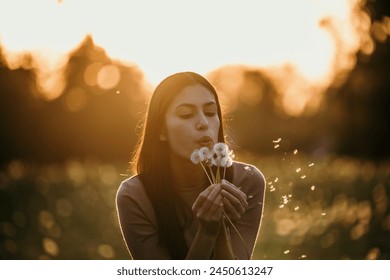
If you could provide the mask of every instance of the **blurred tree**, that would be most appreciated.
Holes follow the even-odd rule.
[[[0,104],[1,108],[0,129],[1,138],[0,153],[0,164],[13,158],[30,157],[36,157],[42,152],[41,148],[44,140],[42,137],[37,119],[37,112],[42,105],[40,101],[34,98],[37,93],[35,78],[33,70],[21,68],[14,70],[8,69],[5,65],[2,53],[0,47]],[[30,56],[25,56],[24,59],[29,66]]]
[[[324,103],[319,116],[325,120],[325,128],[323,137],[329,140],[332,144],[332,150],[337,153],[363,158],[376,159],[387,159],[390,155],[390,110],[389,112],[390,104],[390,41],[388,35],[383,42],[375,42],[376,47],[374,53],[369,57],[363,54],[359,54],[357,64],[346,82],[341,88],[335,89],[330,89],[326,96]],[[368,3],[368,7],[372,10],[374,6],[373,18],[382,18],[384,12],[389,12],[389,5],[380,1],[373,3]],[[388,8],[383,10],[378,10],[379,7],[386,7]]]
[[[136,141],[136,127],[141,115],[146,107],[146,93],[143,87],[142,73],[135,67],[127,67],[108,58],[103,49],[95,46],[91,38],[87,37],[77,50],[71,53],[66,71],[67,75],[67,85],[62,95],[57,99],[51,102],[42,115],[47,117],[42,122],[59,160],[71,156],[96,156],[103,160],[127,160]]]
[[[26,159],[40,162],[61,161],[70,157],[96,157],[103,160],[128,160],[133,146],[136,141],[137,137],[135,128],[146,108],[146,90],[144,86],[143,76],[138,68],[125,66],[108,58],[104,51],[100,48],[95,46],[91,38],[87,37],[81,45],[69,55],[69,59],[66,71],[66,86],[62,95],[54,100],[46,101],[39,97],[34,72],[28,69],[9,70],[4,63],[0,63],[0,81],[1,87],[0,102],[2,109],[2,117],[0,121],[0,131],[2,136],[0,152],[0,163],[5,163],[15,158]]]

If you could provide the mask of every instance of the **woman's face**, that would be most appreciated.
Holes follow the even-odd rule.
[[[192,152],[196,149],[205,146],[212,147],[212,145],[218,141],[218,135],[220,124],[220,120],[218,116],[217,104],[213,94],[205,87],[200,85],[193,85],[185,88],[175,97],[166,112],[165,126],[160,135],[160,140],[168,142],[172,154],[189,160]]]

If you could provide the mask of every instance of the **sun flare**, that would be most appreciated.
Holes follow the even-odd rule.
[[[189,70],[205,74],[227,65],[240,65],[271,70],[288,68],[289,79],[283,79],[284,71],[280,71],[277,84],[285,95],[283,103],[286,110],[293,114],[299,114],[308,102],[313,99],[313,94],[319,94],[336,80],[338,73],[349,71],[355,66],[355,54],[369,42],[370,20],[362,8],[364,0],[325,0],[223,1],[183,1],[177,0],[155,1],[119,1],[65,0],[61,1],[47,0],[34,1],[24,0],[0,0],[0,45],[8,66],[13,69],[22,66],[21,54],[32,53],[34,58],[33,68],[37,69],[39,82],[43,92],[54,98],[60,94],[63,88],[60,82],[61,72],[68,54],[88,35],[113,58],[130,65],[138,65],[143,72],[147,81],[154,86],[164,77],[174,72]],[[106,67],[95,80],[108,88],[114,83],[112,79],[119,78],[109,66],[101,66]]]

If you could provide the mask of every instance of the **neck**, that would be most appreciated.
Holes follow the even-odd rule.
[[[199,164],[197,165],[193,164],[190,160],[185,160],[176,156],[172,155],[170,161],[170,162],[174,184],[180,189],[187,189],[196,188],[207,184],[207,178],[202,168]]]

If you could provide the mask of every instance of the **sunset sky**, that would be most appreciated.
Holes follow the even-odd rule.
[[[155,85],[164,77],[174,72],[188,70],[206,74],[225,65],[245,65],[251,67],[267,69],[282,69],[287,66],[292,70],[294,79],[287,84],[281,85],[281,89],[291,96],[286,95],[287,101],[296,100],[303,105],[310,99],[310,94],[298,96],[303,88],[317,88],[313,94],[324,89],[334,82],[338,72],[352,69],[355,63],[355,54],[360,49],[369,54],[373,50],[369,35],[370,25],[370,17],[362,9],[362,0],[288,0],[208,1],[204,0],[192,1],[169,0],[163,1],[145,0],[141,1],[43,0],[32,1],[26,0],[0,0],[0,43],[10,68],[20,67],[19,55],[25,52],[33,52],[39,73],[53,73],[64,64],[68,53],[77,47],[86,35],[91,35],[96,44],[104,48],[110,57],[129,65],[138,65],[144,73],[148,82]]]

